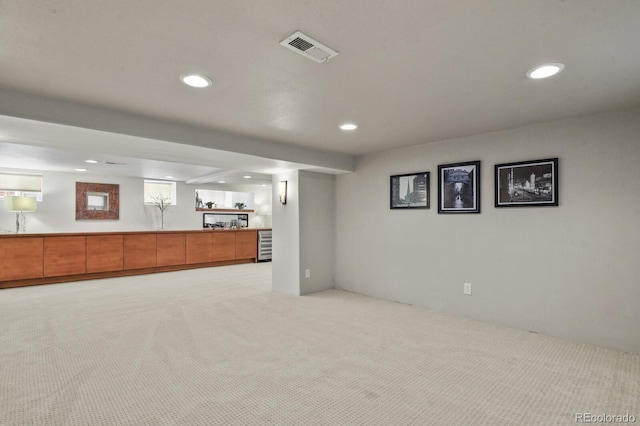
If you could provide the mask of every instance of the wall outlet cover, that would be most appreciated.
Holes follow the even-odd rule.
[[[472,294],[471,287],[471,283],[464,283],[464,294],[466,295],[470,295]]]

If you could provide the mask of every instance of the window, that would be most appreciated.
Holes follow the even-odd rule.
[[[42,200],[42,183],[43,179],[41,175],[20,174],[6,173],[0,173],[0,199],[3,199],[8,196],[20,196],[35,197],[40,203]]]
[[[155,204],[159,198],[163,198],[168,201],[168,204],[172,205],[176,205],[177,196],[176,193],[176,182],[164,181],[144,180],[144,204]]]

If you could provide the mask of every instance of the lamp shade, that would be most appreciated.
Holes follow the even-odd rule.
[[[5,197],[5,210],[11,212],[35,212],[37,209],[37,199],[34,197],[14,196]]]

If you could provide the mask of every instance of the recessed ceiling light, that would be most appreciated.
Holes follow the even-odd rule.
[[[345,123],[340,126],[340,129],[349,131],[357,129],[358,126],[356,124],[350,123]]]
[[[262,184],[262,187],[267,187],[267,185],[266,184]]]
[[[250,179],[253,177],[249,175],[245,175],[245,176],[242,177],[246,179]]]
[[[169,175],[165,176],[166,179],[174,179],[174,177]]]
[[[541,66],[535,67],[529,70],[526,74],[527,77],[531,79],[541,79],[550,77],[558,73],[564,69],[564,64],[560,63],[548,63],[550,64],[545,64]]]
[[[191,73],[181,74],[180,78],[183,83],[189,86],[197,88],[204,88],[212,85],[212,80],[209,78],[203,75]]]
[[[226,183],[226,181],[222,180],[220,181],[217,182],[219,183]]]
[[[99,162],[97,160],[93,160],[89,159],[84,161],[87,163],[95,164]]]
[[[88,170],[85,168],[76,168],[75,170],[79,172],[85,172]]]

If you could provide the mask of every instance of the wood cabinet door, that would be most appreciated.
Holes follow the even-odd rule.
[[[23,279],[42,278],[43,274],[43,237],[22,237],[10,238],[0,238],[0,281],[17,280]]]
[[[87,251],[87,273],[114,271],[123,270],[123,235],[102,235],[100,236],[87,236]]]
[[[242,259],[257,258],[257,231],[242,231],[236,233],[236,259]]]
[[[236,232],[228,231],[213,231],[212,240],[212,261],[221,261],[234,260],[236,253]]]
[[[82,274],[86,273],[86,236],[62,236],[58,237],[44,237],[44,276],[47,277],[69,275]]]
[[[123,243],[124,249],[123,261],[125,270],[134,269],[152,268],[156,266],[156,233],[151,234],[135,235],[125,235]]]
[[[161,266],[182,265],[186,263],[186,254],[185,247],[186,237],[184,233],[178,234],[167,234],[157,233],[157,266]]]
[[[206,231],[203,233],[186,233],[186,263],[189,264],[206,263],[211,262],[212,242],[212,238],[211,231]]]

